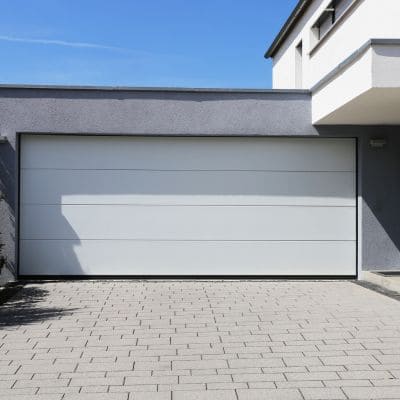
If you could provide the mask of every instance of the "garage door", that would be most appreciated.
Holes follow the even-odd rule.
[[[189,138],[69,136],[23,135],[21,142],[20,243],[20,275],[355,275],[356,260],[355,142],[351,139],[241,138]]]

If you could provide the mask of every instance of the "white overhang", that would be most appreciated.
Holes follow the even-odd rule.
[[[314,125],[389,125],[400,124],[400,39],[371,39],[312,88],[312,120]]]

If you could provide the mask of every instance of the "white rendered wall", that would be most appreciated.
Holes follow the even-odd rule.
[[[400,0],[359,0],[358,4],[346,15],[344,19],[312,55],[308,54],[312,50],[311,41],[311,27],[331,0],[315,0],[313,4],[302,18],[275,56],[273,62],[273,89],[295,89],[295,48],[302,39],[303,43],[303,88],[308,89],[313,86],[332,70],[371,38],[400,38],[400,25],[397,20],[400,13]]]
[[[392,46],[374,45],[372,51],[372,56],[373,58],[372,67],[373,87],[382,88],[400,88],[400,46]]]

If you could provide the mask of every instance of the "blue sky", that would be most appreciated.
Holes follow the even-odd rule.
[[[297,0],[11,0],[0,0],[0,55],[0,83],[143,86],[194,87],[232,87],[269,88],[271,84],[271,63],[263,58],[264,52],[297,2]]]

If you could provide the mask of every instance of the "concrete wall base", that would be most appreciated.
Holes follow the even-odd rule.
[[[388,290],[400,293],[400,270],[398,274],[385,274],[381,272],[363,271],[361,274],[360,278],[365,281],[378,285]]]

